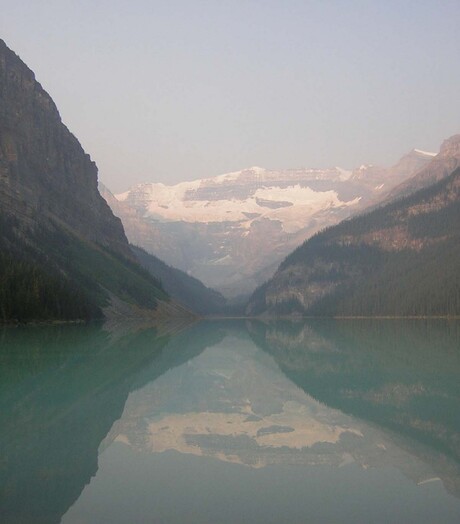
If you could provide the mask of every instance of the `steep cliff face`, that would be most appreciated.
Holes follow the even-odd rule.
[[[273,278],[255,292],[247,308],[248,313],[296,314],[361,316],[384,315],[418,316],[429,315],[460,315],[460,234],[457,227],[460,222],[460,168],[453,173],[435,184],[369,213],[343,222],[316,235],[293,252],[280,266]]]
[[[0,204],[2,212],[16,216],[31,226],[37,222],[44,224],[59,223],[86,239],[108,248],[128,258],[132,258],[120,220],[114,216],[109,207],[97,192],[97,167],[63,123],[54,102],[35,79],[34,73],[0,39]]]
[[[115,217],[97,189],[97,167],[63,123],[54,102],[35,79],[34,73],[0,39],[0,321],[91,318],[102,315],[102,309],[113,311],[113,304],[127,303],[138,308],[157,309],[159,302],[169,300],[158,282],[140,267],[130,249],[120,220]]]

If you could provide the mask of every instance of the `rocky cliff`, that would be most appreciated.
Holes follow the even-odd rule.
[[[0,282],[0,321],[26,320],[91,318],[102,315],[102,309],[113,312],[115,304],[127,303],[137,308],[157,309],[159,302],[169,300],[158,282],[139,266],[130,249],[120,220],[115,217],[97,189],[97,167],[63,123],[54,102],[35,79],[34,73],[0,39]]]
[[[86,239],[108,248],[128,258],[132,258],[121,222],[114,216],[106,202],[100,196],[97,189],[97,167],[75,137],[62,122],[58,111],[53,101],[36,80],[33,72],[0,39],[0,204],[2,213],[15,215],[30,226],[38,222],[43,224],[58,223]]]

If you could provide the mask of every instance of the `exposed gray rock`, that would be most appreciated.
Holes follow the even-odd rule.
[[[97,167],[75,137],[62,122],[58,111],[52,99],[35,79],[35,74],[0,39],[0,212],[14,216],[30,226],[39,221],[43,225],[58,223],[84,238],[97,243],[132,260],[127,240],[120,220],[115,217],[97,189]]]

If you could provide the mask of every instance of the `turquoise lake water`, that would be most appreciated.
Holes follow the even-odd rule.
[[[0,333],[0,522],[5,523],[343,523],[460,523],[460,322],[440,320],[328,320],[290,322],[232,321],[205,321],[191,326],[147,328],[71,325],[4,328]]]

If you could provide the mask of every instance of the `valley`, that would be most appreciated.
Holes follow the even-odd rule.
[[[349,171],[340,168],[324,169],[303,168],[299,169],[271,170],[255,167],[206,179],[172,185],[157,183],[140,184],[121,194],[113,195],[103,184],[100,189],[113,211],[122,221],[129,241],[200,280],[230,299],[247,295],[271,276],[285,256],[313,234],[350,216],[383,199],[396,186],[430,163],[435,154],[413,149],[391,168],[364,165]]]
[[[19,57],[0,41],[0,248],[0,317],[3,322],[145,318],[216,316],[306,316],[456,316],[460,313],[459,254],[458,249],[460,134],[444,140],[438,154],[414,148],[389,168],[365,163],[354,169],[316,168],[267,169],[257,166],[202,179],[169,184],[153,182],[137,184],[116,196],[98,180],[97,166],[62,121],[56,105]]]
[[[454,58],[460,53],[460,2],[193,2],[3,2],[0,21],[0,524],[305,524],[460,523],[460,77]]]

